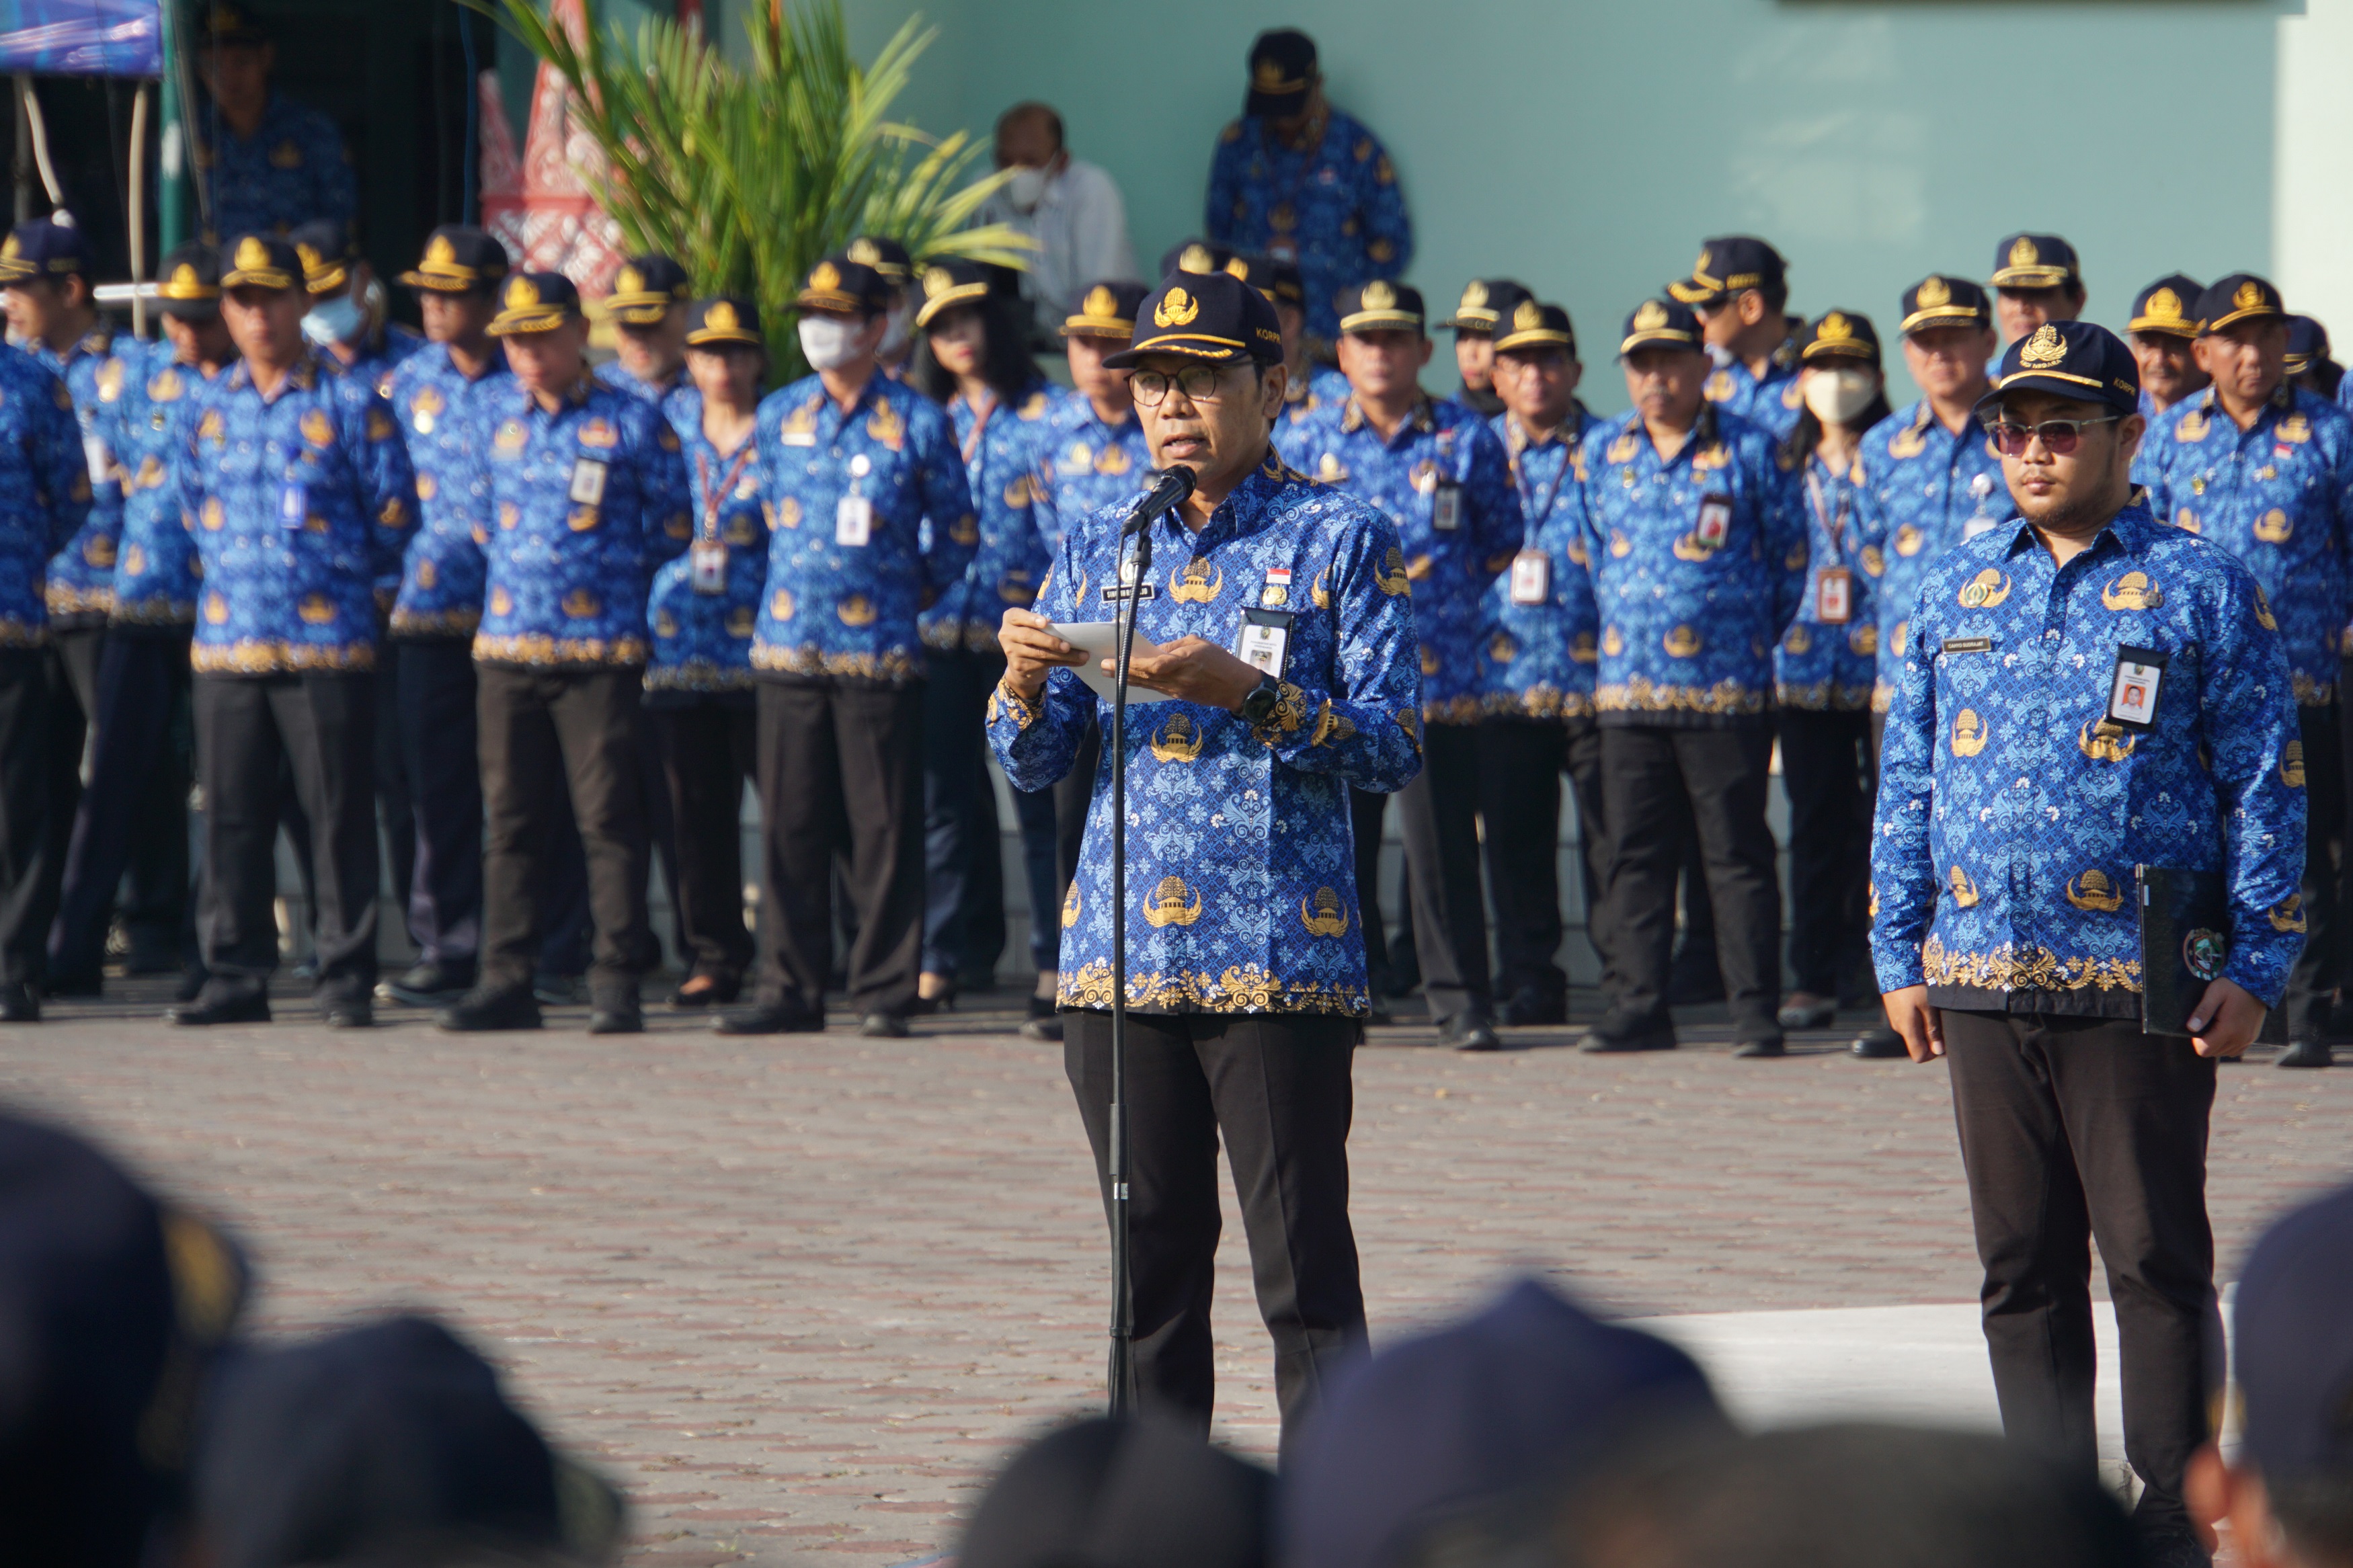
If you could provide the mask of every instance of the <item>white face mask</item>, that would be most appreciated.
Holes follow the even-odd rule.
[[[886,316],[885,331],[877,354],[883,359],[893,358],[908,346],[915,306],[910,300],[890,310]]]
[[[362,306],[348,292],[314,305],[302,320],[302,331],[311,342],[322,347],[357,341],[364,333],[366,323],[366,314]]]
[[[1879,390],[1878,379],[1867,371],[1849,369],[1830,370],[1810,370],[1807,372],[1803,396],[1807,406],[1823,422],[1842,425],[1862,413],[1872,404]]]
[[[1041,168],[1021,165],[1016,168],[1005,187],[1008,201],[1017,211],[1026,214],[1035,210],[1042,197],[1048,178],[1047,172]]]
[[[823,371],[841,368],[860,357],[860,337],[864,330],[828,317],[806,316],[797,323],[798,337],[804,354],[814,370]]]

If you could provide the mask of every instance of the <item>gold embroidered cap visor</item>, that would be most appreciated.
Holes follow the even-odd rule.
[[[1985,327],[1990,325],[1987,314],[1979,308],[1955,302],[1944,306],[1917,310],[1903,318],[1899,331],[1906,335],[1919,331],[1955,326]]]
[[[917,313],[915,324],[919,329],[926,327],[943,312],[962,304],[979,301],[987,296],[990,285],[985,280],[952,284],[934,294],[929,293]]]
[[[1686,301],[1670,305],[1658,300],[1645,300],[1626,319],[1620,351],[1621,359],[1644,347],[1665,347],[1698,352],[1704,340],[1697,319]]]
[[[2189,302],[2178,291],[2159,289],[2147,299],[2127,323],[2127,331],[2136,333],[2158,333],[2189,339],[2200,336],[2204,323],[2184,312]]]
[[[501,296],[501,308],[487,330],[492,337],[551,331],[579,316],[577,297],[567,279],[547,274],[519,274],[509,280]]]
[[[1067,317],[1061,328],[1063,336],[1113,338],[1125,342],[1133,338],[1134,321],[1113,315],[1097,315],[1082,312]]]
[[[684,342],[691,347],[706,347],[736,344],[765,348],[765,339],[758,332],[740,322],[731,327],[715,325],[708,322],[692,328],[685,334]]]
[[[1283,359],[1282,338],[1273,305],[1257,289],[1227,273],[1198,274],[1174,272],[1136,306],[1134,340],[1127,349],[1105,357],[1104,365],[1115,369],[1134,368],[1145,355],[1163,354],[1206,362],[1235,363],[1250,361],[1271,364]]]
[[[233,261],[222,275],[222,289],[255,288],[283,291],[294,288],[301,275],[300,262],[281,241],[264,241],[251,235],[237,242],[232,253]]]
[[[2284,319],[2287,314],[2280,293],[2266,281],[2244,273],[2228,276],[2209,288],[2197,303],[2201,318],[2201,335],[2213,333],[2239,321],[2264,318]]]
[[[2073,401],[2102,404],[2126,416],[2137,412],[2140,385],[2137,363],[2128,347],[2116,334],[2094,323],[2072,321],[2045,323],[2030,336],[2012,343],[2004,354],[1991,391],[1979,400],[1975,410],[1981,423],[1990,425],[1998,417],[2009,395],[2037,390]]]
[[[1423,318],[1419,313],[1394,307],[1389,309],[1360,310],[1339,318],[1339,330],[1345,333],[1358,333],[1380,331],[1402,330],[1420,333],[1423,329]]]
[[[1517,330],[1495,338],[1492,345],[1496,353],[1511,352],[1545,347],[1562,347],[1575,353],[1575,339],[1569,331],[1548,327]]]
[[[2010,237],[1997,247],[1997,266],[1989,280],[1995,289],[2028,289],[2061,287],[2079,276],[2077,258],[2071,246],[2056,237],[2021,234]]]
[[[492,287],[503,273],[486,274],[456,263],[437,264],[428,260],[414,269],[398,274],[396,280],[404,286],[443,293],[462,293]]]

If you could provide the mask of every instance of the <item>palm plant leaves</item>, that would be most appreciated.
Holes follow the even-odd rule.
[[[897,239],[917,258],[955,256],[1020,268],[1031,242],[1006,226],[970,226],[981,204],[1006,175],[973,176],[983,145],[961,131],[939,139],[886,117],[917,59],[938,36],[912,16],[866,67],[852,56],[839,0],[748,6],[749,68],[740,68],[713,50],[697,25],[649,17],[629,40],[602,22],[595,0],[583,0],[580,37],[549,21],[543,0],[458,0],[498,20],[570,88],[572,124],[599,148],[606,168],[579,171],[631,250],[669,253],[688,268],[699,293],[747,293],[760,301],[774,363],[787,376],[805,368],[788,316],[800,282],[816,261],[861,234]]]

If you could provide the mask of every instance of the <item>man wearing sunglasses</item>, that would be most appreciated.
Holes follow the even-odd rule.
[[[2222,279],[2194,300],[2192,352],[2210,384],[2158,417],[2134,468],[2154,515],[2221,545],[2244,562],[2270,599],[2287,651],[2301,732],[2290,748],[2290,772],[2300,774],[2308,802],[2308,859],[2301,894],[2306,942],[2285,994],[2288,1051],[2278,1061],[2284,1068],[2330,1066],[2331,997],[2341,963],[2340,899],[2335,868],[2344,834],[2345,805],[2338,645],[2348,616],[2348,550],[2353,550],[2353,418],[2333,402],[2289,384],[2285,373],[2288,319],[2279,293],[2267,280],[2241,272]]]
[[[998,633],[1008,666],[988,708],[990,742],[1015,788],[1043,789],[1066,773],[1091,727],[1111,746],[1111,709],[1075,672],[1092,661],[1056,628],[1104,621],[1133,602],[1137,626],[1127,727],[1125,902],[1113,889],[1109,763],[1096,779],[1079,870],[1063,905],[1060,984],[1067,1068],[1099,1165],[1108,1153],[1113,933],[1125,925],[1136,1374],[1143,1404],[1208,1431],[1215,1387],[1208,1282],[1219,1230],[1216,1153],[1221,1139],[1241,1195],[1262,1314],[1272,1336],[1286,1451],[1335,1360],[1364,1337],[1363,1301],[1346,1205],[1351,1057],[1370,1006],[1352,867],[1348,787],[1394,793],[1422,765],[1414,599],[1397,531],[1375,507],[1288,468],[1269,445],[1287,379],[1274,305],[1239,278],[1173,271],[1136,309],[1134,344],[1104,363],[1134,372],[1130,386],[1155,464],[1195,471],[1191,499],[1149,520],[1150,570],[1134,574],[1126,500],[1068,524],[1033,610],[1008,609]]]
[[[2288,651],[2256,577],[2228,551],[2158,521],[2135,499],[2129,468],[2143,434],[2137,365],[2126,344],[2102,327],[2048,321],[2009,347],[1986,407],[2017,519],[1956,547],[1925,574],[1884,734],[1872,868],[1874,962],[1888,1013],[1914,1060],[1947,1059],[1984,1279],[1981,1301],[1996,1391],[2008,1435],[2089,1471],[2096,1465],[2089,1245],[2096,1234],[2119,1326],[2126,1458],[2144,1483],[2136,1515],[2155,1563],[2204,1563],[2182,1500],[2183,1468],[2207,1436],[2207,1400],[2222,1370],[2203,1173],[2218,1059],[2242,1054],[2284,991],[2304,937],[2305,801]],[[2221,896],[2187,931],[2179,965],[2190,1000],[2182,1035],[2145,1033],[2137,867],[2211,872]]]
[[[1773,246],[1756,237],[1734,236],[1707,239],[1688,279],[1667,285],[1670,298],[1691,306],[1700,319],[1709,355],[1716,366],[1704,385],[1707,401],[1781,437],[1795,426],[1803,405],[1799,392],[1797,329],[1804,322],[1788,316],[1787,262]]]

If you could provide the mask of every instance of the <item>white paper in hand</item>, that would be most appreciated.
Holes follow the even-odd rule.
[[[1114,679],[1099,668],[1103,660],[1116,658],[1115,622],[1102,622],[1052,625],[1052,634],[1089,655],[1087,663],[1072,671],[1106,703],[1114,700]],[[1127,699],[1130,705],[1171,700],[1168,695],[1138,685],[1131,675]],[[1139,633],[1133,641],[1131,658],[1158,652],[1157,647]]]

